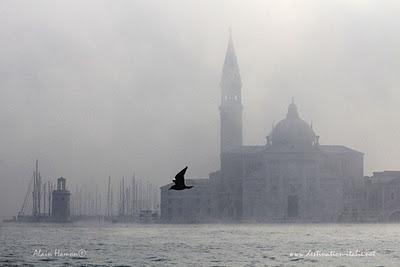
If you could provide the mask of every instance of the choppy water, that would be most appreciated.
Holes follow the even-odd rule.
[[[243,225],[228,224],[202,225],[84,225],[16,224],[1,224],[0,229],[0,265],[69,266],[165,266],[173,265],[184,266],[400,266],[400,225],[383,224],[343,225],[322,224],[318,225]],[[321,256],[317,253],[341,253],[356,252],[370,252],[370,256]],[[291,255],[291,253],[306,253],[311,250],[315,255]],[[70,253],[70,255],[60,255],[60,253]]]

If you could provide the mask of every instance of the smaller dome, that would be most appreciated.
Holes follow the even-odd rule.
[[[288,108],[288,112],[286,118],[279,122],[273,129],[271,135],[271,139],[272,145],[281,144],[292,144],[311,145],[314,143],[316,135],[310,126],[303,120],[299,116],[296,105],[292,102]]]

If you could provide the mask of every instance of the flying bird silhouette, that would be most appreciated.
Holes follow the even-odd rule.
[[[193,187],[194,186],[186,186],[185,184],[185,180],[184,176],[186,171],[188,167],[187,166],[179,172],[175,177],[175,180],[173,180],[174,184],[168,189],[171,190],[180,190],[189,189]]]

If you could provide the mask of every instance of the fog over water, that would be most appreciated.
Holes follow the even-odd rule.
[[[291,97],[295,98],[301,117],[311,122],[322,144],[342,144],[365,153],[365,172],[368,176],[374,170],[400,170],[399,128],[398,121],[400,94],[399,78],[400,68],[400,3],[396,1],[317,1],[211,1],[113,1],[0,1],[0,218],[15,215],[22,203],[36,158],[40,160],[42,176],[44,180],[65,176],[68,184],[96,184],[105,188],[109,174],[115,179],[131,176],[134,171],[138,177],[147,178],[158,186],[168,183],[173,175],[183,167],[189,165],[187,176],[195,178],[208,177],[208,173],[219,168],[219,84],[228,37],[228,28],[231,27],[243,83],[244,144],[264,144],[273,123],[283,119]]]

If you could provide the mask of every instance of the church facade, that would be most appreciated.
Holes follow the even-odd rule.
[[[363,154],[347,147],[338,145],[319,145],[319,138],[308,124],[300,118],[296,105],[292,102],[289,106],[286,118],[279,122],[272,130],[265,145],[257,146],[240,146],[221,153],[221,160],[220,185],[221,191],[226,188],[226,197],[220,199],[220,206],[223,216],[244,221],[267,222],[334,222],[353,214],[357,214],[362,210],[363,184]],[[235,204],[229,207],[229,203],[233,200]]]
[[[221,165],[219,170],[210,174],[208,180],[202,180],[202,186],[208,190],[207,194],[202,194],[194,190],[185,190],[185,193],[168,190],[170,184],[161,187],[161,219],[166,222],[181,221],[191,222],[214,221],[284,222],[336,222],[340,220],[352,220],[363,208],[363,153],[341,145],[324,145],[319,143],[319,137],[308,123],[301,119],[300,113],[293,100],[289,106],[285,117],[271,129],[265,144],[251,146],[243,144],[242,114],[243,110],[241,95],[242,83],[232,38],[230,37],[223,67],[221,82],[220,129],[220,155]],[[194,196],[196,203],[205,203],[203,208],[187,209],[190,214],[177,210],[180,206],[170,205]],[[208,216],[198,216],[193,210],[205,210]]]

